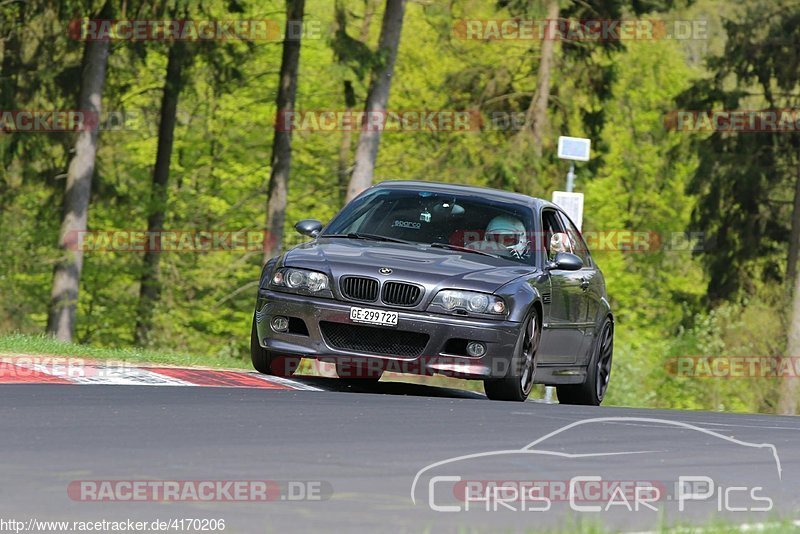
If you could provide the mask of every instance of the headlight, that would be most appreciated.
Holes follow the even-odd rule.
[[[276,271],[271,280],[271,285],[277,287],[282,287],[294,290],[303,290],[316,293],[330,289],[328,276],[321,272],[292,268],[283,268]]]
[[[489,294],[477,292],[456,290],[441,290],[432,301],[431,305],[439,306],[448,311],[463,310],[474,313],[502,315],[506,313],[506,306],[504,301],[499,297]]]

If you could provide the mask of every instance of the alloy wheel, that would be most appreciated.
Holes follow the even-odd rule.
[[[613,332],[611,323],[607,323],[601,334],[601,339],[598,350],[596,381],[596,391],[598,399],[602,400],[608,387],[611,372],[613,353]]]
[[[520,379],[520,383],[523,394],[527,396],[530,392],[533,386],[536,368],[536,354],[538,350],[540,335],[537,322],[537,314],[533,313],[529,320],[524,333],[521,355],[522,359],[522,370]]]

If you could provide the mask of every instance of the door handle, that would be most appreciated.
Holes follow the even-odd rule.
[[[580,286],[584,291],[588,289],[590,285],[590,281],[585,278],[581,278],[580,281]]]

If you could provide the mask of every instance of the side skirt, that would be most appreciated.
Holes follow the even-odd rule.
[[[535,383],[551,386],[565,384],[579,384],[584,382],[586,378],[587,370],[585,366],[571,366],[567,367],[563,366],[538,366],[536,370]]]

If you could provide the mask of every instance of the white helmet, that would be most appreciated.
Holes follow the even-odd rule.
[[[506,249],[514,256],[518,258],[522,258],[526,256],[529,251],[529,241],[526,237],[526,229],[523,223],[518,218],[506,215],[502,215],[493,218],[487,226],[484,237],[484,241]]]
[[[487,226],[486,230],[486,234],[495,233],[495,234],[500,233],[506,234],[511,233],[516,234],[520,233],[525,234],[525,225],[517,218],[505,215],[501,215],[492,219]]]

